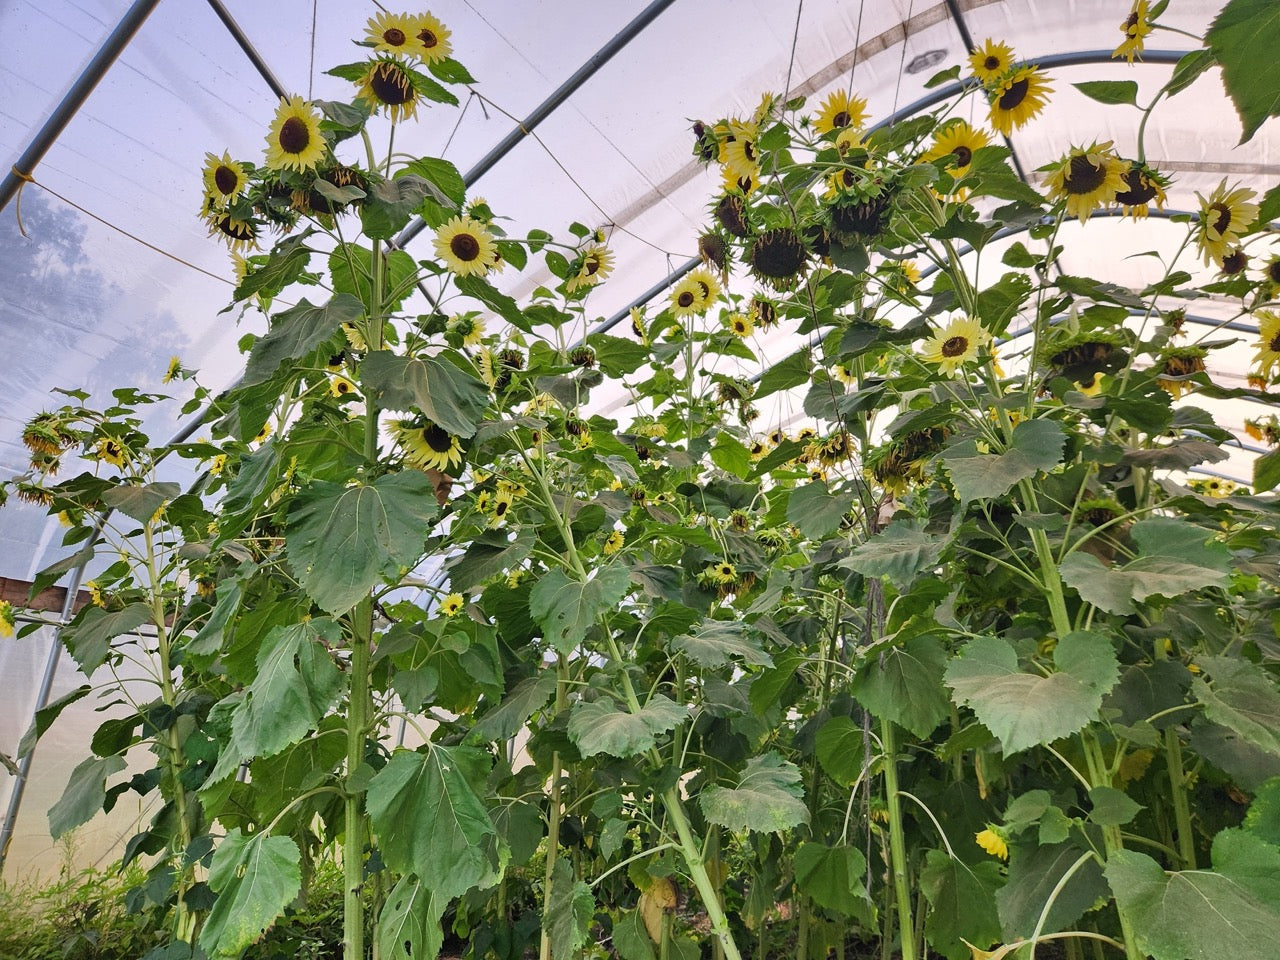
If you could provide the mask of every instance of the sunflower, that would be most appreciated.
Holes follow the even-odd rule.
[[[582,253],[577,263],[578,270],[566,283],[566,289],[570,294],[580,289],[593,286],[608,276],[614,267],[612,252],[602,244],[595,244]]]
[[[751,235],[751,227],[747,215],[747,207],[742,196],[728,191],[717,203],[713,211],[715,218],[726,231],[733,236],[742,239]]]
[[[321,117],[311,105],[296,95],[287,100],[282,100],[276,111],[267,139],[266,161],[268,168],[275,170],[290,169],[300,172],[314,169],[326,155],[327,147],[320,128]]]
[[[621,550],[624,544],[624,537],[620,530],[612,530],[604,542],[602,549],[603,554],[607,556],[614,554]]]
[[[372,45],[376,52],[383,53],[416,55],[414,36],[415,19],[405,14],[394,14],[383,12],[367,21],[365,45]]]
[[[1259,325],[1259,340],[1256,346],[1255,361],[1259,375],[1270,377],[1280,369],[1280,313],[1268,310],[1256,310],[1254,315]]]
[[[1273,256],[1262,270],[1262,279],[1271,295],[1280,289],[1280,256]]]
[[[1008,44],[987,38],[981,47],[975,48],[969,56],[969,62],[974,75],[985,84],[989,84],[1000,79],[1012,66],[1014,57],[1013,50]]]
[[[437,254],[450,270],[461,276],[480,276],[487,272],[495,246],[494,239],[484,224],[467,217],[457,216],[443,224],[437,231],[434,243]]]
[[[1136,57],[1141,59],[1145,39],[1153,30],[1148,18],[1148,0],[1134,0],[1130,14],[1119,27],[1125,38],[1112,54],[1111,58],[1124,57],[1131,65]]]
[[[465,604],[465,599],[461,594],[456,592],[450,594],[441,602],[440,607],[441,612],[447,617],[454,617],[462,610]]]
[[[963,365],[976,359],[980,347],[990,341],[990,335],[976,319],[966,316],[955,317],[940,333],[924,342],[923,359],[938,366],[943,374],[954,375]]]
[[[934,133],[932,146],[920,157],[923,162],[938,162],[937,165],[947,169],[951,177],[958,181],[967,174],[975,152],[990,145],[990,139],[985,130],[971,126],[963,120],[959,120]]]
[[[429,64],[438,62],[449,57],[452,51],[450,40],[451,32],[431,13],[427,12],[414,17],[411,33],[414,44],[411,51],[425,63]]]
[[[256,248],[258,239],[258,222],[238,218],[228,211],[213,213],[208,220],[210,236],[219,236],[227,243],[232,254],[242,256],[245,251]]]
[[[258,443],[262,443],[272,434],[274,429],[271,423],[267,420],[262,426],[254,438],[252,442]]]
[[[1244,273],[1248,266],[1249,258],[1242,248],[1231,249],[1219,262],[1220,275],[1225,278],[1238,276]]]
[[[714,273],[704,267],[700,267],[688,273],[688,278],[696,284],[701,297],[701,306],[697,309],[704,313],[719,296],[721,292],[721,287],[718,279]]]
[[[452,342],[457,342],[453,338],[457,338],[463,346],[472,347],[477,347],[481,345],[485,331],[484,321],[476,312],[472,311],[466,313],[453,315],[446,321],[446,332],[451,338]]]
[[[804,269],[807,252],[802,238],[794,228],[781,227],[764,232],[757,237],[750,250],[748,259],[755,276],[779,289],[792,287]]]
[[[887,281],[891,288],[902,294],[908,294],[922,280],[922,274],[916,262],[912,260],[890,261],[887,265]]]
[[[422,469],[434,468],[444,472],[461,463],[462,455],[459,438],[451,434],[438,425],[424,418],[392,421],[392,431],[396,440],[404,450],[406,462]]]
[[[166,372],[162,378],[162,383],[168,383],[179,377],[183,372],[180,357],[174,354],[170,359]]]
[[[719,147],[719,162],[724,166],[726,178],[735,181],[745,179],[752,181],[759,176],[759,151],[756,143],[757,125],[731,119],[726,125]]]
[[[14,610],[10,601],[6,600],[0,600],[0,638],[8,638],[14,636],[16,621]]]
[[[753,324],[749,316],[739,313],[733,313],[726,319],[731,333],[736,336],[744,339],[750,336],[753,332]]]
[[[1149,204],[1154,201],[1161,212],[1166,196],[1163,187],[1168,184],[1167,178],[1143,164],[1132,161],[1123,176],[1125,188],[1117,193],[1114,200],[1122,206],[1122,215],[1136,218],[1149,216]]]
[[[677,317],[684,317],[693,315],[703,311],[702,286],[687,274],[674,287],[671,294],[671,311]]]
[[[975,841],[985,852],[1001,860],[1007,860],[1009,855],[1007,841],[1001,829],[989,823],[985,829],[975,834]]]
[[[1167,351],[1156,369],[1157,383],[1176,399],[1194,388],[1195,384],[1188,379],[1193,375],[1204,372],[1206,368],[1204,361],[1206,350],[1201,347],[1188,346],[1174,348]]]
[[[704,264],[715,267],[724,275],[731,261],[731,254],[722,235],[714,231],[707,231],[698,237],[698,255]]]
[[[207,201],[213,209],[225,209],[228,204],[243,193],[247,185],[248,181],[244,166],[230,158],[229,152],[225,152],[221,158],[211,153],[206,153],[206,162],[202,176]]]
[[[1007,137],[1013,129],[1022,127],[1040,112],[1047,103],[1046,96],[1052,89],[1035,66],[1024,66],[1017,69],[995,84],[990,95],[990,122],[995,129]]]
[[[415,118],[418,104],[418,97],[410,75],[403,65],[393,58],[383,58],[371,61],[365,73],[357,82],[357,99],[364,101],[372,113],[378,113],[381,108],[387,108],[387,114],[393,122]]]
[[[824,101],[814,122],[814,127],[820,135],[843,129],[860,130],[865,124],[867,117],[867,101],[859,96],[851,96],[846,90],[835,90]]]
[[[108,462],[119,468],[123,468],[127,458],[127,453],[120,441],[110,437],[105,437],[98,440],[95,446],[95,454],[99,460]]]
[[[1220,260],[1229,252],[1241,235],[1256,219],[1259,208],[1256,203],[1249,202],[1255,195],[1255,190],[1239,186],[1228,191],[1225,177],[1206,199],[1196,192],[1202,206],[1196,233],[1196,241],[1202,252],[1204,265],[1208,266],[1214,260]]]
[[[1045,181],[1051,200],[1065,200],[1065,211],[1068,216],[1076,216],[1083,225],[1095,210],[1114,202],[1116,195],[1126,187],[1124,176],[1128,165],[1114,153],[1111,140],[1101,144],[1095,143],[1087,147],[1072,147],[1067,157],[1050,167]]]
[[[734,583],[737,579],[737,572],[735,566],[731,563],[722,561],[709,565],[703,572],[703,576],[708,580],[718,585],[728,585]]]
[[[778,321],[777,306],[771,301],[759,295],[754,295],[749,305],[749,315],[755,324],[767,329],[775,325]]]
[[[356,392],[356,388],[353,382],[347,378],[342,376],[335,376],[330,378],[329,383],[329,393],[332,397],[339,398],[350,396]]]

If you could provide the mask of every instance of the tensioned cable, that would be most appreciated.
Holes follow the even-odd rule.
[[[791,78],[794,66],[804,0],[798,0],[787,73],[783,94],[784,103],[789,99]]]
[[[308,100],[312,99],[315,70],[315,59],[317,24],[318,0],[313,0],[310,43],[310,51],[308,75]]]

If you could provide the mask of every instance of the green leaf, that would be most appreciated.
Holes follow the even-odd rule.
[[[787,506],[787,520],[798,527],[804,536],[813,540],[822,540],[838,528],[850,506],[850,498],[833,496],[829,493],[825,481],[818,480],[792,489]]]
[[[460,206],[465,202],[466,186],[464,180],[454,164],[444,159],[429,157],[422,157],[408,163],[404,169],[430,182],[449,200],[456,206]]]
[[[454,285],[463,295],[473,298],[496,312],[506,321],[524,332],[532,333],[532,326],[514,299],[498,290],[483,278],[475,276],[454,277]]]
[[[549,572],[531,589],[529,605],[531,616],[542,626],[545,636],[558,652],[568,657],[582,641],[599,616],[615,607],[627,593],[630,585],[630,572],[622,565],[608,565],[598,570],[596,576],[584,583],[571,579],[558,569]]]
[[[1256,458],[1253,465],[1253,487],[1256,494],[1267,493],[1280,484],[1280,447]]]
[[[369,248],[352,243],[340,244],[329,256],[329,268],[335,292],[351,294],[366,304],[372,302],[372,252]],[[404,300],[413,289],[413,281],[417,274],[417,267],[412,257],[403,250],[385,251],[384,295],[389,297],[384,308],[389,311],[397,311]]]
[[[800,770],[774,751],[762,756],[751,758],[734,786],[729,787],[713,784],[703,788],[699,800],[706,820],[735,831],[780,832],[808,822],[809,814],[804,801]]]
[[[504,741],[516,735],[525,725],[533,714],[544,707],[556,690],[556,676],[554,671],[541,671],[534,676],[520,681],[498,706],[482,715],[474,724],[467,736],[467,742]]]
[[[717,437],[715,445],[710,452],[711,459],[717,466],[741,479],[747,478],[752,471],[752,462],[750,452],[744,445],[727,433],[722,433]]]
[[[1201,657],[1197,661],[1213,683],[1207,683],[1202,676],[1192,679],[1192,690],[1197,700],[1204,704],[1206,718],[1230,729],[1250,743],[1272,755],[1280,756],[1280,692],[1273,677],[1260,667],[1243,660],[1229,657]]]
[[[143,624],[151,621],[153,609],[147,604],[140,601],[128,604],[122,610],[110,612],[98,606],[86,606],[73,624],[64,629],[62,638],[72,656],[85,674],[90,674],[105,661],[110,651],[110,641],[117,636],[134,631]]]
[[[140,485],[123,485],[115,486],[105,491],[102,498],[104,503],[141,523],[150,521],[163,504],[181,495],[181,488],[179,484],[170,482],[162,482]]]
[[[687,708],[661,695],[656,695],[637,712],[632,712],[607,698],[589,702],[580,701],[572,708],[568,723],[568,735],[584,757],[602,753],[624,758],[646,752],[655,745],[657,735],[669,732],[688,717]]]
[[[378,476],[373,482],[351,486],[317,481],[299,494],[290,512],[285,531],[286,549],[303,588],[321,607],[335,616],[345,613],[385,579],[398,578],[401,568],[412,567],[418,561],[437,506],[432,481],[419,470]]]
[[[1280,113],[1280,87],[1274,72],[1268,69],[1268,61],[1280,44],[1280,8],[1271,0],[1231,0],[1221,10],[1205,35],[1205,43],[1221,66],[1223,83],[1239,114],[1243,130],[1240,144],[1250,140],[1265,120]]]
[[[996,862],[988,860],[970,866],[940,850],[928,850],[918,883],[931,908],[925,922],[925,934],[931,946],[950,960],[968,960],[973,955],[964,940],[982,949],[1000,940],[1002,933],[994,894],[1001,884],[1000,868]]]
[[[976,637],[947,667],[945,681],[954,691],[957,704],[968,705],[987,729],[999,739],[1007,755],[1075,733],[1096,718],[1103,697],[1119,678],[1119,665],[1110,640],[1105,635],[1078,630],[1060,639],[1053,655],[1059,671],[1045,676],[1038,673],[1024,673],[1019,669],[1015,650],[1007,640],[994,637]]]
[[[1061,425],[1051,420],[1035,419],[1022,422],[1015,427],[1010,447],[1002,454],[984,454],[979,452],[975,441],[968,440],[949,448],[942,456],[956,489],[957,496],[962,504],[1001,496],[1022,480],[1033,477],[1037,472],[1050,470],[1060,462],[1066,438]]]
[[[828,846],[822,843],[804,842],[796,850],[794,856],[795,881],[799,889],[820,906],[846,917],[865,915],[867,908],[865,893],[859,881],[866,869],[866,862],[862,853],[854,847],[844,845]]]
[[[436,357],[402,357],[388,351],[377,351],[367,356],[361,365],[361,379],[366,389],[377,398],[379,405],[398,410],[419,409],[432,421],[451,434],[465,438],[473,436],[487,406],[488,392],[481,381],[444,359]]]
[[[622,960],[656,960],[653,944],[644,927],[639,910],[634,909],[623,912],[613,927],[613,945]]]
[[[324,617],[275,627],[264,637],[256,658],[257,673],[232,712],[231,738],[222,750],[210,780],[215,782],[234,773],[242,761],[254,757],[272,755],[301,740],[337,702],[344,685],[344,677],[327,649],[342,642],[342,629],[336,621]]]
[[[1170,98],[1187,88],[1206,71],[1217,62],[1211,50],[1207,49],[1196,49],[1183,56],[1175,66],[1171,77],[1166,86],[1167,94]]]
[[[648,347],[633,340],[598,333],[587,337],[586,344],[595,350],[597,361],[601,369],[610,377],[617,378],[633,373],[651,359],[651,351]]]
[[[1121,826],[1130,822],[1144,807],[1132,799],[1121,790],[1106,786],[1090,788],[1089,794],[1091,805],[1089,819],[1094,823],[1104,826]]]
[[[758,633],[741,621],[722,621],[708,620],[702,622],[696,632],[683,634],[670,642],[673,648],[683,653],[696,663],[704,667],[717,668],[734,661],[751,666],[773,667],[773,660],[764,649]]]
[[[443,904],[471,888],[494,880],[496,831],[472,783],[482,782],[490,762],[488,755],[472,747],[451,747],[427,744],[422,753],[399,750],[369,784],[366,805],[385,861],[394,871],[417,874],[422,884]]]
[[[407,173],[392,179],[370,184],[365,201],[358,207],[364,234],[371,239],[387,240],[392,238],[407,225],[415,210],[433,190],[433,184],[421,177]]]
[[[1139,948],[1159,960],[1217,960],[1222,957],[1239,956],[1272,960],[1280,956],[1275,930],[1280,929],[1280,913],[1274,879],[1280,874],[1280,850],[1258,839],[1236,831],[1225,831],[1214,838],[1213,859],[1216,871],[1194,870],[1166,873],[1154,859],[1128,849],[1111,854],[1105,872],[1119,907],[1128,917]]]
[[[1084,95],[1098,102],[1109,105],[1119,105],[1123,104],[1136,105],[1136,99],[1138,91],[1138,85],[1136,81],[1125,80],[1123,81],[1088,81],[1072,84]]]
[[[305,357],[337,332],[343,322],[352,322],[364,315],[364,308],[359,299],[349,294],[339,293],[322,306],[314,305],[304,298],[295,306],[272,317],[270,329],[254,343],[241,385],[248,386],[261,383],[271,378],[284,361]]]
[[[851,569],[867,577],[887,576],[896,587],[904,591],[920,573],[931,569],[937,564],[947,539],[924,532],[922,520],[894,520],[881,532],[858,546],[849,557],[839,562],[837,566]]]
[[[835,716],[826,721],[816,735],[815,744],[817,756],[822,767],[831,778],[843,786],[850,786],[860,778],[869,759],[866,755],[863,729],[846,716]]]
[[[946,664],[946,651],[940,639],[929,634],[908,640],[900,646],[889,648],[860,667],[850,687],[850,693],[879,719],[896,723],[923,740],[949,715],[949,700],[942,683]]]
[[[104,757],[89,757],[79,763],[72,771],[68,783],[61,796],[48,810],[50,833],[55,841],[71,830],[89,821],[103,806],[105,799],[105,779],[124,770],[126,766],[125,760],[119,756]]]
[[[439,898],[413,874],[402,877],[388,896],[380,914],[376,934],[382,957],[400,960],[435,960],[443,943],[443,933],[440,922],[446,902]]]
[[[573,960],[586,942],[595,907],[590,888],[583,882],[574,878],[572,870],[567,860],[558,857],[553,870],[551,891],[544,920],[550,944],[553,960]]]
[[[242,301],[257,294],[271,298],[302,276],[308,266],[312,250],[306,246],[306,241],[313,232],[309,229],[298,235],[285,238],[275,245],[267,262],[262,266],[247,272],[244,278],[235,289],[233,296],[236,301]]]
[[[219,895],[200,933],[199,943],[212,959],[239,957],[248,946],[258,941],[301,890],[300,854],[296,843],[287,836],[272,836],[262,832],[245,837],[239,828],[232,829],[215,850],[209,871],[208,884]]]
[[[754,397],[758,399],[778,391],[792,388],[808,381],[811,377],[812,365],[811,351],[807,348],[802,348],[767,368],[761,377]]]
[[[1049,846],[1038,846],[1030,849],[1015,847],[1011,858],[1008,881],[995,895],[1005,939],[1030,938],[1049,898],[1066,873],[1086,851],[1072,844],[1065,843]],[[1096,860],[1090,857],[1071,877],[1061,889],[1047,915],[1044,932],[1056,932],[1070,927],[1107,892],[1101,869]]]
[[[20,759],[26,756],[32,750],[40,736],[42,736],[66,707],[78,701],[90,693],[93,688],[87,684],[82,684],[35,712],[32,724],[20,740],[15,756]]]

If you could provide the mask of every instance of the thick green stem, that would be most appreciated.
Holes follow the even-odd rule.
[[[708,915],[712,930],[723,947],[726,960],[742,960],[729,926],[726,914],[720,904],[718,891],[708,875],[702,855],[684,811],[682,802],[675,788],[670,788],[662,794],[665,809],[675,828],[687,866]]]
[[[1177,845],[1184,870],[1196,870],[1196,856],[1181,748],[1180,738],[1176,728],[1172,726],[1164,731],[1166,765],[1170,781],[1170,790],[1174,811],[1177,834]]]
[[[890,841],[890,857],[902,960],[915,960],[915,942],[910,895],[906,846],[902,822],[897,765],[897,741],[895,724],[886,720],[881,726],[881,735],[885,756],[884,772]]]
[[[1101,746],[1093,729],[1087,727],[1080,735],[1083,751],[1087,765],[1090,782],[1095,786],[1111,786],[1111,774],[1105,762]],[[1123,942],[1127,960],[1145,960],[1146,955],[1137,945],[1129,918],[1117,901],[1116,907],[1120,922]],[[1120,828],[1116,826],[1102,826],[1104,846],[1108,861],[1115,854],[1123,850],[1124,846]]]
[[[548,824],[545,862],[542,915],[544,919],[540,936],[539,960],[551,960],[551,943],[549,926],[544,920],[550,916],[554,869],[558,854],[559,833],[563,816],[562,779],[563,771],[561,757],[558,752],[553,752],[548,814]],[[559,654],[557,664],[556,711],[559,715],[567,706],[567,679],[565,658]]]
[[[362,893],[366,828],[362,792],[347,791],[344,806],[344,834],[343,855],[344,877],[344,960],[364,960],[364,911]],[[370,692],[369,677],[372,601],[366,597],[353,612],[353,631],[351,657],[351,689],[347,720],[347,768],[349,777],[353,776],[364,761]]]

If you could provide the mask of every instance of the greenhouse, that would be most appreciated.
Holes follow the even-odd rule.
[[[1003,960],[1280,960],[1280,130],[1278,0],[658,0],[595,4],[444,1],[409,11],[353,0],[14,0],[0,6],[4,169],[0,176],[0,325],[8,345],[0,428],[0,958],[19,960],[435,960]]]

